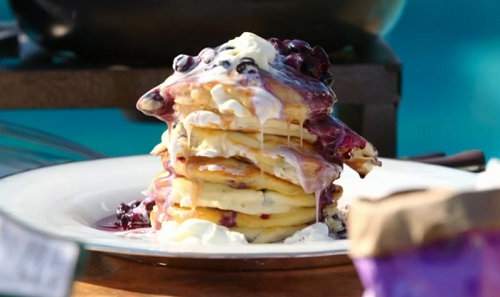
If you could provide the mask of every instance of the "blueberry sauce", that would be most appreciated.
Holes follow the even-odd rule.
[[[116,210],[116,215],[107,217],[100,220],[95,224],[95,228],[108,231],[121,231],[142,228],[151,227],[150,218],[150,214],[156,202],[152,199],[147,198],[143,200],[135,200],[128,203],[121,203]]]
[[[104,231],[116,232],[130,230],[136,229],[138,228],[149,227],[149,225],[145,226],[147,225],[142,226],[137,224],[133,225],[132,225],[130,229],[126,229],[122,228],[118,221],[116,217],[116,215],[111,215],[101,219],[95,223],[94,222],[93,228],[98,229]]]

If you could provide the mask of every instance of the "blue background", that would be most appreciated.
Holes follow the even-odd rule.
[[[481,149],[490,157],[500,156],[500,35],[500,0],[409,0],[399,22],[386,38],[404,64],[403,95],[399,113],[398,151],[401,156],[437,151],[453,153],[468,149]],[[82,144],[111,156],[148,153],[158,141],[165,127],[161,125],[130,123],[123,119],[119,110],[40,110],[34,111],[0,111],[0,120],[8,121],[42,129]],[[5,0],[0,2],[0,19],[11,19]],[[15,98],[0,98],[0,100],[15,100]]]

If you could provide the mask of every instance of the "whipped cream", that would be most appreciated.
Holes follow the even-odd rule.
[[[201,166],[198,168],[200,171],[204,171],[207,170],[212,172],[216,171],[220,171],[228,173],[232,175],[240,175],[240,176],[245,174],[245,171],[236,169],[228,168],[221,166],[213,164],[209,165],[205,165]]]
[[[476,186],[478,190],[485,190],[496,189],[500,188],[500,159],[493,158],[489,160],[486,166],[485,171],[480,173],[477,175]]]
[[[221,45],[219,48],[229,48],[216,54],[215,49],[209,48],[204,49],[199,53],[199,57],[204,61],[210,63],[200,63],[194,69],[190,71],[190,75],[197,74],[198,80],[200,82],[217,79],[222,82],[231,82],[227,75],[227,70],[235,68],[243,58],[253,58],[258,67],[269,72],[274,70],[271,64],[275,61],[277,53],[272,43],[257,35],[249,32],[245,32],[240,36]],[[164,85],[168,86],[183,78],[184,74],[176,72],[165,81]],[[216,65],[218,66],[207,70],[207,64]],[[221,63],[223,61],[229,63]],[[175,65],[172,67],[175,69]]]
[[[227,228],[205,220],[195,219],[189,219],[180,224],[174,221],[169,221],[162,223],[162,229],[156,233],[156,237],[159,242],[164,243],[175,242],[185,244],[236,245],[246,245],[248,243],[243,234],[238,232],[232,231]],[[327,225],[323,223],[316,223],[298,231],[293,235],[284,240],[284,244],[305,244],[336,241],[329,234],[329,229]]]
[[[276,55],[276,51],[273,45],[267,40],[252,33],[246,32],[241,35],[241,36],[229,41],[221,47],[230,46],[234,47],[231,53],[226,56],[233,56],[232,61],[238,63],[243,57],[249,57],[253,58],[259,67],[267,71],[271,70],[269,64],[275,60]]]
[[[215,105],[218,109],[221,114],[231,113],[238,117],[251,117],[253,116],[249,109],[243,106],[242,104],[225,93],[223,85],[217,84],[210,90],[212,97],[213,101]],[[214,121],[209,119],[208,119],[205,121]],[[220,123],[220,117],[219,120]],[[203,122],[200,123],[203,124]]]
[[[161,230],[157,231],[149,228],[139,229],[115,233],[117,236],[124,237],[153,240],[163,244],[174,243],[179,243],[187,245],[193,245],[197,244],[208,245],[245,245],[249,244],[245,237],[242,233],[232,231],[227,228],[205,220],[195,219],[189,219],[180,224],[174,221],[163,222]],[[328,227],[323,223],[316,223],[296,232],[295,234],[285,239],[283,245],[309,244],[331,242],[336,241],[329,235]]]
[[[224,171],[224,168],[221,166],[213,164],[209,165],[200,166],[199,169],[201,171],[207,170],[210,171]]]
[[[195,219],[188,219],[180,224],[174,221],[163,222],[161,230],[157,232],[157,240],[163,243],[174,242],[179,242],[185,244],[205,244],[228,245],[244,245],[248,243],[243,234],[237,232],[231,231],[227,228],[205,220]]]
[[[323,223],[316,223],[301,230],[296,232],[295,234],[288,238],[284,239],[284,244],[304,244],[322,242],[330,242],[336,240],[329,236],[329,229],[327,225]]]

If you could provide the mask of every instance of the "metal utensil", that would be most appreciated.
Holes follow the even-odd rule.
[[[35,129],[16,124],[4,122],[0,121],[0,161],[0,177],[31,169],[74,161],[96,159],[106,157],[105,155],[75,143],[52,134]],[[13,141],[17,145],[11,145]]]

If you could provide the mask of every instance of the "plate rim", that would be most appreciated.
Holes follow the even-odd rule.
[[[141,249],[130,247],[125,247],[100,243],[95,243],[79,240],[53,232],[49,232],[17,218],[11,218],[14,220],[47,235],[77,242],[83,245],[86,250],[97,252],[102,252],[120,255],[171,258],[206,259],[258,259],[281,258],[325,257],[330,256],[347,255],[350,242],[348,239],[334,241],[341,247],[330,250],[325,249],[320,251],[311,251],[299,253],[287,252],[267,252],[265,255],[260,252],[247,253],[206,253],[194,252],[172,251]],[[138,158],[154,157],[145,153],[140,155],[118,156],[112,156],[108,158],[103,158],[88,160],[82,160],[29,169],[4,176],[0,178],[0,190],[7,179],[20,179],[34,171],[41,172],[47,170],[55,170],[66,167],[77,167],[83,164],[99,163],[123,159],[125,160]],[[404,160],[389,158],[379,158],[383,162],[405,163],[406,164],[410,163],[416,166],[431,167],[435,167],[441,170],[447,170],[465,175],[469,175],[471,179],[478,175],[474,173],[447,167],[431,164],[422,163],[409,160]],[[9,216],[11,214],[0,205],[0,209]]]

